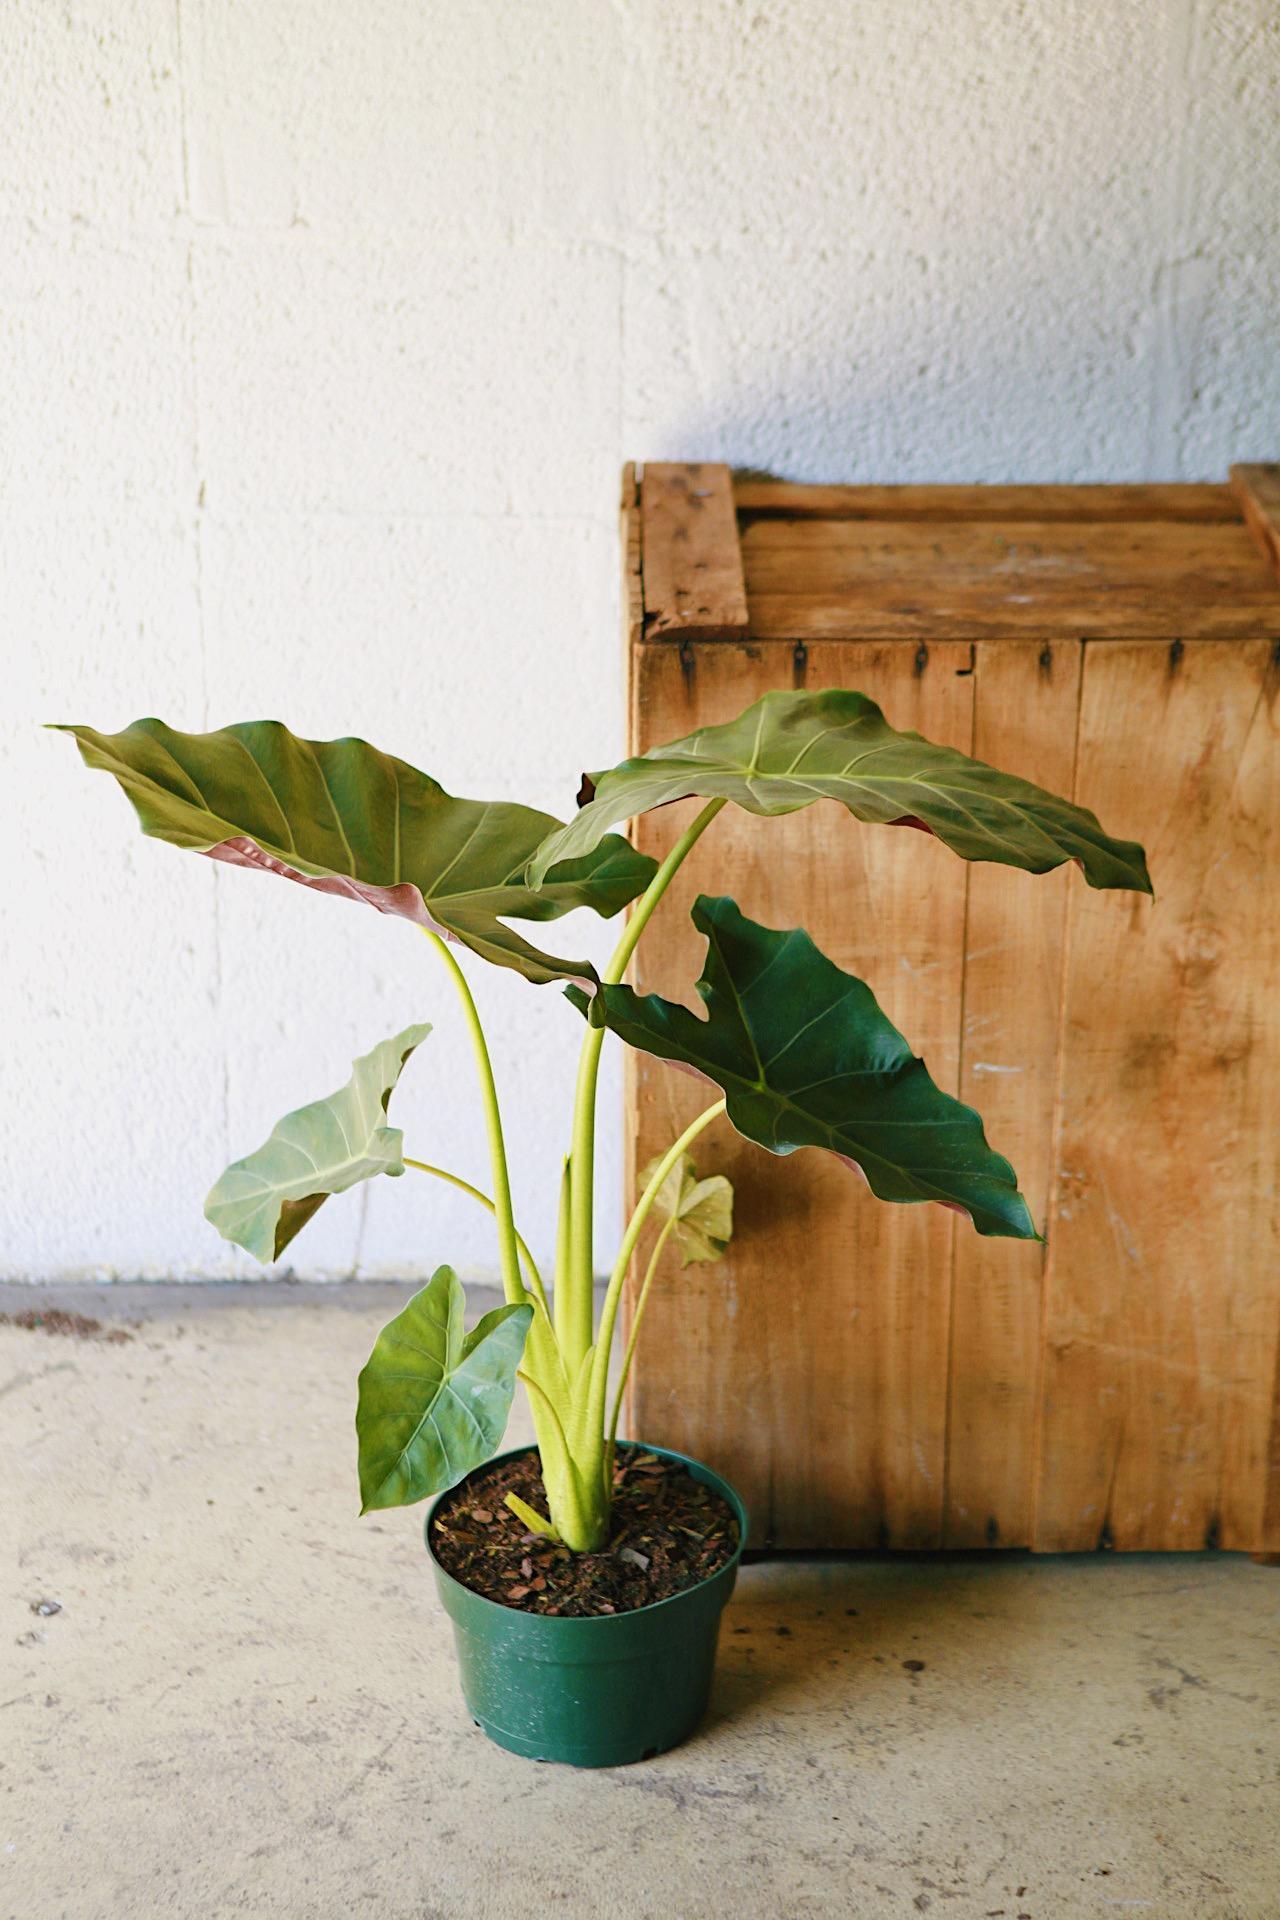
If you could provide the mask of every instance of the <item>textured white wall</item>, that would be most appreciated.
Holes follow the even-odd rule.
[[[227,1158],[255,1145],[282,1111],[341,1082],[351,1055],[414,1018],[439,1019],[397,1103],[414,1150],[486,1180],[481,1130],[452,1007],[424,944],[408,927],[143,841],[123,800],[38,721],[66,717],[112,729],[147,711],[191,729],[267,714],[317,736],[357,730],[468,794],[502,793],[566,811],[582,765],[608,763],[622,746],[614,510],[622,458],[706,456],[823,479],[950,480],[1221,477],[1229,461],[1280,453],[1280,14],[1263,0],[506,0],[0,0],[0,543],[3,547],[5,920],[0,1270],[8,1274],[226,1275],[242,1269],[200,1217],[202,1192]],[[546,1250],[578,1019],[553,993],[483,971],[528,1236]],[[298,1272],[419,1274],[440,1260],[493,1269],[485,1218],[412,1177],[333,1202],[296,1245]]]

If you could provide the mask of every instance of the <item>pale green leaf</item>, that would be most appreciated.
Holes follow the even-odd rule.
[[[205,1215],[223,1237],[245,1249],[265,1264],[277,1258],[328,1196],[380,1174],[396,1176],[404,1172],[402,1131],[385,1125],[389,1097],[406,1062],[431,1029],[422,1023],[384,1041],[354,1062],[350,1080],[337,1092],[286,1115],[258,1150],[229,1166],[212,1188],[205,1202]]]
[[[733,1188],[728,1178],[720,1174],[698,1179],[692,1155],[685,1151],[670,1170],[653,1204],[662,1217],[676,1221],[671,1234],[681,1252],[681,1265],[718,1260],[723,1256],[733,1232]],[[662,1156],[656,1156],[642,1172],[638,1181],[642,1192],[656,1172]]]

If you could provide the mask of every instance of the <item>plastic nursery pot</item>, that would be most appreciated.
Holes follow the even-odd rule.
[[[739,1539],[729,1563],[699,1585],[645,1607],[610,1616],[581,1618],[535,1615],[494,1602],[460,1584],[440,1565],[431,1546],[431,1525],[442,1495],[431,1504],[424,1535],[441,1599],[453,1623],[463,1694],[473,1719],[499,1746],[524,1757],[586,1767],[622,1766],[667,1751],[689,1736],[703,1717],[709,1699],[721,1615],[734,1587],[748,1524],[745,1505],[729,1483],[699,1462],[667,1448],[646,1447],[645,1451],[682,1464],[692,1477],[716,1490],[732,1508]],[[496,1457],[504,1460],[533,1450],[523,1446]]]

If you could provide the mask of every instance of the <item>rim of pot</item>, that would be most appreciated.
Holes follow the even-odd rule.
[[[688,1599],[738,1566],[745,1546],[750,1521],[746,1505],[731,1483],[708,1464],[678,1450],[631,1440],[621,1440],[618,1444],[702,1468],[732,1509],[738,1530],[738,1538],[730,1558],[723,1565],[694,1584],[659,1600],[609,1615],[546,1615],[496,1601],[459,1581],[440,1560],[432,1545],[431,1530],[439,1505],[472,1477],[471,1473],[433,1497],[424,1520],[424,1545],[437,1573],[473,1601],[489,1607],[502,1617],[544,1622],[553,1627],[594,1628],[607,1629],[623,1621],[651,1615]],[[538,1451],[534,1441],[500,1451],[484,1463],[485,1467]],[[483,1467],[471,1470],[474,1474],[483,1471]]]

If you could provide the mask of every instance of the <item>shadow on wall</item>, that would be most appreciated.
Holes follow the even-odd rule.
[[[803,311],[792,286],[782,313],[763,298],[755,262],[674,263],[650,313],[638,298],[636,365],[628,374],[636,425],[627,427],[627,454],[639,458],[722,461],[746,471],[814,482],[955,483],[1224,479],[1229,462],[1248,457],[1265,391],[1277,397],[1275,357],[1259,353],[1249,378],[1221,352],[1231,329],[1227,286],[1206,260],[1172,283],[1156,261],[1068,255],[1030,280],[1015,253],[997,259],[980,247],[937,264],[907,256],[896,275],[869,259],[865,280],[847,255],[796,267],[809,302]]]

